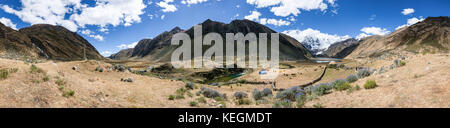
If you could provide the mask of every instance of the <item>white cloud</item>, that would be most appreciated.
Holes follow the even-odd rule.
[[[378,35],[382,35],[382,36],[386,35],[390,33],[391,32],[386,29],[387,28],[372,27],[365,27],[360,30],[364,33],[359,34],[356,38],[356,39],[360,39],[359,40],[369,36]]]
[[[162,21],[163,20],[165,19],[165,15],[163,15],[160,17]]]
[[[95,33],[88,29],[80,31],[80,33],[87,36],[91,38],[93,38],[99,41],[104,41],[104,37],[100,35],[95,35]]]
[[[22,21],[32,24],[41,24],[61,25],[72,31],[77,31],[79,27],[85,27],[85,25],[97,25],[101,27],[105,27],[108,25],[116,26],[121,24],[128,26],[134,23],[139,23],[141,20],[140,15],[144,14],[143,9],[147,7],[143,2],[143,0],[95,0],[95,6],[90,7],[86,4],[82,4],[80,0],[21,0],[22,6],[20,10],[16,10],[6,5],[0,6],[5,12],[17,15]]]
[[[41,23],[46,24],[59,25],[63,26],[72,31],[76,31],[78,27],[73,21],[67,20],[65,19],[66,13],[72,13],[80,9],[83,5],[80,4],[81,0],[50,0],[46,1],[26,0],[21,0],[22,6],[21,10],[16,10],[12,8],[7,5],[4,5],[1,7],[5,12],[17,15],[22,21],[33,24],[39,24]],[[73,8],[69,8],[70,5]]]
[[[134,48],[138,43],[139,42],[134,42],[130,44],[122,44],[118,46],[117,47],[121,49],[125,49]]]
[[[188,4],[188,5],[201,3],[209,1],[207,0],[182,0],[181,3],[184,4]]]
[[[371,20],[372,21],[376,19],[376,15],[374,14],[370,16],[369,20]]]
[[[105,57],[111,56],[113,53],[110,51],[102,51],[100,54]]]
[[[425,20],[423,17],[420,17],[420,19],[415,17],[407,20],[407,24],[402,25],[396,28],[396,30],[400,29],[401,28],[410,26],[422,21]]]
[[[408,9],[403,9],[402,14],[404,15],[408,15],[413,13],[416,11],[412,8],[406,8]]]
[[[175,0],[163,0],[165,1],[158,2],[157,5],[162,8],[163,8],[162,11],[165,12],[173,12],[177,11],[177,9],[175,5],[173,4],[169,4],[171,3]]]
[[[104,37],[100,35],[89,35],[89,37],[93,38],[99,41],[104,41]]]
[[[3,17],[1,17],[0,20],[0,22],[6,26],[7,26],[15,30],[18,30],[16,26],[17,25],[13,23],[10,19]]]
[[[104,27],[108,25],[117,26],[121,24],[125,26],[129,26],[134,23],[138,23],[141,22],[140,15],[144,14],[143,9],[147,8],[146,7],[142,0],[96,0],[96,7],[83,7],[81,10],[81,14],[74,14],[69,18],[76,22],[80,26],[84,27],[86,25],[98,25]]]
[[[374,27],[365,27],[361,29],[361,31],[367,34],[374,35],[386,35],[390,33],[390,31],[388,31],[388,30],[384,28]]]
[[[259,20],[259,18],[262,14],[257,11],[251,11],[251,14],[247,16],[244,17],[245,19],[255,21]]]
[[[319,9],[317,10],[325,11],[328,7],[328,3],[333,6],[336,6],[335,0],[327,0],[327,3],[324,2],[324,0],[246,0],[247,3],[252,5],[256,5],[257,8],[261,8],[270,7],[271,12],[272,12],[277,16],[281,16],[285,17],[291,15],[297,16],[297,15],[301,13],[300,10],[304,10],[308,11],[313,10]]]
[[[300,42],[304,43],[308,43],[306,44],[312,47],[311,48],[310,50],[325,50],[332,44],[341,41],[351,38],[351,37],[347,35],[345,36],[331,35],[326,33],[322,33],[318,30],[313,30],[315,29],[308,28],[308,29],[301,31],[303,30],[288,30],[281,33],[283,33],[292,37],[293,37]]]
[[[281,19],[278,20],[274,19],[261,18],[260,21],[261,24],[266,25],[264,24],[269,24],[277,26],[286,26],[292,24],[288,21],[285,21]]]

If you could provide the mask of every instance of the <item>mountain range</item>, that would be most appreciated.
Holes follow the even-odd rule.
[[[99,53],[94,46],[93,46],[86,40],[81,36],[74,32],[72,32],[65,28],[61,26],[56,26],[44,24],[39,24],[33,25],[29,27],[24,28],[17,31],[6,26],[0,23],[0,56],[8,58],[25,59],[48,59],[55,60],[68,61],[90,59],[94,59],[98,60],[104,58]]]
[[[179,32],[183,32],[188,34],[193,40],[194,34],[194,29],[183,30],[177,27],[170,31],[164,32],[153,39],[144,39],[140,41],[135,48],[131,49],[127,49],[123,50],[116,54],[111,55],[109,58],[113,59],[128,60],[139,60],[162,61],[170,61],[171,53],[179,46],[174,46],[170,45],[172,36]],[[223,23],[214,21],[209,19],[198,25],[202,25],[202,29],[203,35],[213,32],[218,33],[223,37],[225,37],[226,33],[236,33],[240,32],[244,34],[244,35],[252,32],[259,36],[259,33],[268,33],[269,36],[271,32],[272,33],[277,33],[277,32],[265,26],[255,22],[248,20],[235,20],[228,24]],[[281,33],[279,38],[280,44],[280,60],[284,60],[301,61],[307,60],[313,56],[308,49],[299,42],[293,38],[289,36]],[[204,46],[203,51],[205,51],[210,47]],[[268,45],[270,45],[270,37],[268,37]],[[249,44],[246,44],[247,49]]]

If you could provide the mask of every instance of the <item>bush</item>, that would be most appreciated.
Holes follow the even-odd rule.
[[[298,95],[296,98],[296,107],[299,108],[303,108],[306,102],[306,96],[304,95]]]
[[[311,89],[311,93],[309,94],[314,94],[320,96],[322,96],[326,94],[329,94],[332,89],[333,89],[333,85],[329,83],[323,83],[319,84],[315,86],[310,88]]]
[[[367,68],[363,69],[362,69],[357,72],[358,79],[359,77],[360,79],[363,78],[370,76],[371,74],[370,70]]]
[[[366,83],[364,84],[364,88],[367,89],[372,89],[378,87],[378,85],[377,85],[375,80],[370,80],[366,81]]]
[[[59,79],[54,83],[58,85],[58,86],[62,86],[66,84],[66,81],[62,79]]]
[[[45,78],[41,79],[45,82],[49,81],[50,79],[51,78],[47,75],[43,77]]]
[[[313,107],[316,108],[324,108],[322,104],[320,103],[316,104],[314,104]]]
[[[223,95],[218,92],[218,91],[208,88],[203,88],[202,87],[201,92],[205,97],[209,98],[222,97],[223,99]]]
[[[184,88],[180,88],[176,90],[176,94],[181,95],[183,95],[188,91]]]
[[[264,90],[263,88],[262,94],[264,97],[273,95],[272,89],[271,91],[269,88],[265,88]]]
[[[216,101],[226,101],[225,98],[221,97],[214,97],[213,99]]]
[[[337,64],[328,64],[327,67],[330,68],[336,69],[338,67]]]
[[[181,95],[179,94],[175,96],[175,99],[185,99],[184,95]]]
[[[195,88],[195,84],[191,82],[185,84],[186,89],[193,90]]]
[[[203,97],[201,97],[197,99],[198,102],[206,104],[204,103],[207,103],[206,99]]]
[[[173,95],[169,95],[169,99],[168,97],[169,100],[174,100],[175,98],[175,96]]]
[[[11,70],[10,68],[8,72],[11,73],[17,73],[19,69],[17,68],[12,68]]]
[[[400,66],[405,66],[406,64],[406,62],[404,61],[400,61]]]
[[[31,73],[43,73],[44,71],[36,66],[37,65],[31,65],[30,70]]]
[[[292,106],[291,101],[287,100],[283,100],[279,101],[275,101],[272,107],[275,108],[292,108]]]
[[[5,79],[8,78],[9,74],[9,72],[5,69],[1,69],[0,72],[0,77],[1,79]]]
[[[245,98],[246,99],[238,99],[236,104],[241,105],[249,105],[253,102],[249,99]]]
[[[254,90],[252,94],[253,94],[253,98],[256,100],[260,100],[264,98],[262,97],[267,97],[273,95],[272,91],[270,89],[266,88],[264,89],[261,91],[260,91],[256,89]]]
[[[351,88],[351,84],[350,86],[349,82],[343,82],[345,83],[340,83],[340,84],[336,86],[336,90],[339,91],[343,91]]]
[[[302,92],[304,91],[299,87],[295,86],[296,87],[293,87],[289,89],[279,92],[277,94],[276,98],[283,100],[287,100],[294,101],[296,100],[296,96],[301,95],[306,95]]]
[[[196,101],[192,101],[188,103],[190,104],[189,105],[193,107],[198,106],[198,103]]]
[[[331,87],[332,85],[332,88],[337,89],[338,85],[340,85],[347,82],[346,80],[342,79],[338,79],[333,82],[332,83]]]
[[[349,75],[348,77],[347,75],[346,81],[350,83],[356,82],[358,79],[358,77],[354,75]]]
[[[235,92],[234,97],[237,99],[241,99],[248,98],[248,94],[247,94],[244,92],[238,91],[240,92]]]
[[[62,96],[67,98],[70,97],[74,96],[75,92],[72,90],[67,90],[69,91],[64,91],[62,95]]]

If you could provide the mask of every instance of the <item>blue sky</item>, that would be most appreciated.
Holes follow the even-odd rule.
[[[401,25],[410,25],[430,16],[449,16],[450,0],[274,0],[270,1],[265,0],[139,0],[30,0],[1,0],[0,21],[7,25],[18,29],[39,23],[45,23],[64,26],[82,35],[100,51],[105,55],[117,52],[144,38],[152,38],[179,25],[183,29],[187,29],[208,19],[228,23],[236,19],[249,19],[265,24],[276,31],[286,33],[301,41],[305,35],[315,36],[330,42],[352,37],[375,35],[385,35],[396,30]],[[257,11],[258,16],[248,16]],[[409,9],[403,14],[404,9]]]

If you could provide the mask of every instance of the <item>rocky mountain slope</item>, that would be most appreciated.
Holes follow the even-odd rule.
[[[31,41],[26,35],[8,27],[1,23],[0,24],[0,56],[6,58],[36,58],[44,54],[39,54],[40,52],[38,48],[34,46],[34,45]]]
[[[104,59],[95,48],[86,40],[75,32],[72,32],[63,27],[43,24],[39,24],[24,28],[17,31],[10,28],[0,23],[0,56],[5,58],[26,59],[47,59],[68,61],[77,60],[84,60],[84,52],[86,52],[86,58],[89,59]]]
[[[194,34],[194,30],[195,29],[191,28],[185,31],[177,27],[170,31],[162,33],[152,40],[148,39],[141,40],[138,44],[134,49],[129,59],[134,60],[140,60],[163,61],[170,61],[171,53],[179,46],[171,46],[170,42],[173,35],[179,32],[184,32],[188,34],[193,40]],[[206,35],[208,33],[215,32],[221,34],[224,38],[226,33],[236,33],[241,32],[245,34],[252,32],[259,36],[259,33],[276,33],[275,31],[265,26],[255,22],[247,20],[235,20],[228,24],[218,22],[207,19],[205,22],[201,23],[203,31],[203,35]],[[284,34],[280,34],[280,60],[306,60],[310,57],[312,57],[311,53],[300,43],[295,39]],[[122,51],[109,58],[114,59],[119,59],[115,56],[127,56],[125,55],[120,55],[127,52]],[[270,44],[270,35],[268,38],[268,44]],[[204,46],[204,51],[209,48],[206,46]]]
[[[322,54],[328,57],[337,58],[344,58],[351,53],[354,49],[358,47],[360,42],[357,40],[353,38],[343,41],[332,44],[326,51]]]
[[[450,38],[449,34],[450,30],[450,17],[429,17],[423,21],[408,27],[403,28],[399,29],[387,36],[374,36],[363,39],[359,46],[346,58],[354,58],[375,57],[379,56],[386,52],[405,51],[416,53],[441,52],[447,52],[450,48]]]
[[[48,59],[68,61],[75,60],[84,60],[84,53],[87,59],[101,59],[103,58],[95,48],[86,40],[81,36],[74,32],[72,32],[65,28],[61,26],[56,26],[43,24],[39,24],[18,30],[22,33],[26,34],[34,44],[40,48]]]

